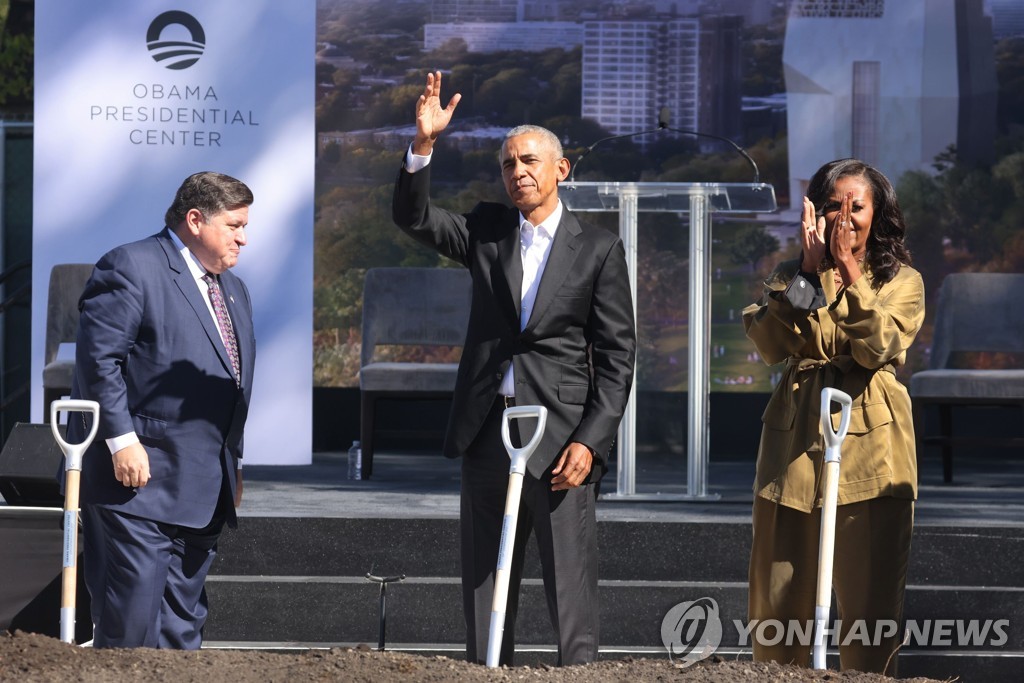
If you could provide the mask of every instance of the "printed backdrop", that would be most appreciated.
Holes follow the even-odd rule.
[[[111,247],[156,233],[163,227],[163,216],[183,178],[197,171],[214,169],[247,182],[255,195],[247,235],[249,240],[234,271],[246,281],[252,294],[258,351],[255,386],[246,435],[246,462],[257,464],[309,464],[312,450],[312,253],[313,249],[315,1],[237,0],[164,2],[36,0],[33,300],[33,421],[42,420],[41,381],[49,274],[54,263],[93,263]]]

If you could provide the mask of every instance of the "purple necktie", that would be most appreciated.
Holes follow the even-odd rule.
[[[226,307],[218,281],[214,275],[208,273],[201,277],[208,285],[208,292],[216,320],[234,371],[236,384],[240,384],[240,365],[236,338],[231,320]]]

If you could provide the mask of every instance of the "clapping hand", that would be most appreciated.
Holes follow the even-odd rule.
[[[856,266],[857,260],[852,251],[853,245],[851,216],[852,206],[852,193],[847,193],[843,196],[839,212],[832,227],[829,243],[832,256],[837,264],[844,263]]]
[[[815,273],[826,255],[825,240],[825,232],[826,222],[825,218],[816,216],[815,208],[812,202],[805,196],[803,200],[803,214],[800,235],[802,250],[801,270],[808,273]]]

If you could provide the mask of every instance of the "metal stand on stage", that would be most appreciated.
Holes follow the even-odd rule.
[[[719,497],[708,492],[709,425],[710,305],[711,237],[711,213],[760,213],[776,211],[777,205],[773,186],[765,183],[738,183],[575,182],[563,184],[559,196],[567,207],[574,212],[618,212],[621,237],[624,243],[634,306],[636,311],[636,267],[638,212],[688,213],[690,217],[690,253],[688,409],[687,492],[681,495],[659,494],[637,494],[635,488],[636,407],[633,391],[619,430],[618,447],[617,490],[604,498],[627,500],[713,500]]]

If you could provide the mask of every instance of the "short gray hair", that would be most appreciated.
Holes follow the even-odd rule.
[[[529,134],[534,134],[538,135],[552,148],[556,155],[556,159],[561,159],[564,155],[563,148],[558,136],[548,129],[540,126],[532,125],[520,125],[511,129],[505,134],[502,145],[502,149],[506,141],[513,137]]]

